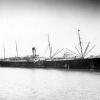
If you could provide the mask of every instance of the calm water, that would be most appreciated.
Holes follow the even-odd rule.
[[[40,69],[30,69],[6,68],[0,68],[0,100],[100,100],[100,74],[98,73],[83,72],[73,71],[54,70]]]

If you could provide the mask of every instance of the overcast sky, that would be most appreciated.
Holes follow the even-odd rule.
[[[15,43],[16,40],[18,46],[19,56],[31,55],[32,53],[31,48],[35,46],[37,49],[37,53],[41,56],[47,55],[48,51],[47,52],[48,39],[47,35],[49,34],[51,43],[53,48],[53,52],[58,49],[67,48],[72,49],[70,50],[75,51],[75,46],[79,45],[78,44],[78,36],[77,32],[78,28],[81,30],[80,33],[82,41],[85,46],[88,41],[91,41],[90,48],[94,45],[96,45],[95,49],[90,53],[94,55],[99,55],[100,53],[100,8],[100,4],[99,0],[0,0],[0,57],[3,57],[3,44],[5,47],[6,53],[6,57],[12,56],[16,56],[16,52]]]

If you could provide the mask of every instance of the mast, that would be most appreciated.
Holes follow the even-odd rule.
[[[49,33],[48,35],[48,41],[49,45],[48,43],[49,47],[50,55],[49,56],[51,59],[52,49],[49,38]]]
[[[82,44],[79,32],[80,32],[79,28],[78,31],[79,43],[81,51],[81,57],[84,58],[82,46]]]
[[[5,58],[5,46],[3,44],[4,54],[4,60]]]
[[[15,42],[16,48],[16,53],[18,58],[18,50],[16,40]]]

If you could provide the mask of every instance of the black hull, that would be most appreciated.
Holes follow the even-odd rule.
[[[15,67],[22,68],[58,68],[62,69],[65,68],[70,70],[73,69],[71,70],[76,69],[84,69],[88,70],[86,69],[100,70],[100,58],[89,58],[85,59],[80,59],[68,60],[64,60],[50,61],[45,61],[47,60],[35,62],[29,61],[6,61],[4,60],[0,61],[0,67],[12,67],[15,68],[13,67],[17,68]]]
[[[0,67],[7,67],[20,68],[39,68],[42,67],[40,68],[44,67],[43,64],[39,63],[41,62],[36,63],[31,61],[0,61]]]
[[[93,70],[91,69],[96,70],[100,70],[100,58],[93,58],[89,59],[90,58],[86,59],[81,59],[67,60],[53,61],[45,61],[44,63],[45,67],[50,68],[50,67],[57,68],[65,68],[70,70],[73,69],[71,70],[76,69],[81,69],[79,70],[83,69],[84,70],[85,69],[86,70],[90,69],[88,70]]]

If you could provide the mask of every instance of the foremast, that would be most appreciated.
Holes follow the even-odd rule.
[[[49,34],[48,37],[48,44],[50,53],[49,57],[51,60],[52,56],[52,48],[50,43]]]

